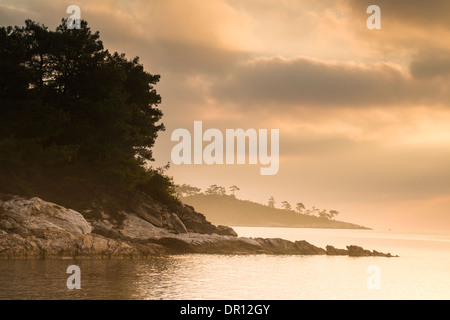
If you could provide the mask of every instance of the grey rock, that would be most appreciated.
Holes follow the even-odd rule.
[[[102,259],[123,258],[144,257],[148,254],[155,255],[165,252],[164,248],[156,245],[148,245],[145,253],[127,243],[92,234],[74,234],[63,231],[56,230],[48,231],[42,230],[37,236],[23,236],[15,234],[11,234],[6,236],[0,236],[0,259],[60,259],[67,258],[90,259]]]
[[[299,252],[303,255],[325,255],[326,253],[327,252],[323,249],[315,246],[305,241],[296,241],[295,244]]]
[[[188,233],[186,226],[184,224],[176,214],[172,213],[171,212],[169,219],[170,223],[172,227],[171,229],[175,231],[180,234]]]
[[[385,254],[374,250],[372,251],[366,250],[361,247],[357,246],[347,246],[348,251],[348,255],[351,257],[367,257],[371,256],[382,257],[397,257],[399,256],[394,256],[389,253]]]
[[[149,222],[142,219],[134,214],[126,214],[126,218],[123,223],[123,227],[119,230],[120,234],[126,238],[135,239],[145,240],[150,239],[158,239],[164,237],[170,236],[170,232],[165,229],[159,228],[155,226]]]
[[[185,205],[180,205],[175,212],[164,205],[158,203],[149,196],[143,193],[137,192],[133,197],[130,204],[131,209],[130,213],[134,213],[139,217],[159,228],[164,228],[176,233],[185,233],[214,234],[212,233],[221,234],[232,235],[234,231],[228,230],[224,228],[219,228],[211,224],[204,215],[195,211],[192,207]]]
[[[348,250],[342,249],[338,249],[333,246],[330,246],[330,245],[326,247],[326,251],[327,255],[332,256],[344,256],[348,255]]]
[[[227,226],[219,225],[214,233],[220,235],[236,237],[238,237],[238,235],[232,228]]]
[[[98,234],[109,238],[118,239],[121,237],[119,232],[114,224],[107,220],[94,220],[90,222],[93,228],[92,234],[93,233]]]
[[[160,205],[150,197],[148,195],[141,193],[136,193],[131,203],[131,208],[132,212],[142,219],[146,221],[159,228],[164,228],[172,231],[175,233],[187,233],[188,231],[182,220],[174,213],[169,211],[167,207]]]
[[[368,256],[372,256],[372,252],[368,250],[363,249],[362,247],[356,246],[347,246],[348,251],[348,255],[351,256],[356,257],[354,256],[361,257]]]
[[[92,227],[84,218],[81,214],[73,210],[64,208],[52,203],[46,202],[38,198],[27,199],[21,198],[15,198],[8,201],[0,202],[1,220],[1,224],[3,228],[8,229],[22,228],[21,232],[37,230],[57,229],[79,234],[88,234],[92,231]]]
[[[161,228],[163,227],[162,210],[161,206],[157,205],[150,197],[144,194],[140,193],[136,193],[131,203],[131,209],[137,216],[150,223],[157,227]]]
[[[204,215],[195,211],[193,207],[186,205],[182,205],[184,206],[180,207],[177,213],[178,216],[184,224],[189,232],[192,233],[207,234],[211,234],[216,233],[217,227],[213,225],[208,221]]]

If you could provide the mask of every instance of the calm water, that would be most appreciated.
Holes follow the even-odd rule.
[[[279,237],[291,240],[306,240],[320,247],[330,244],[342,248],[352,243],[367,248],[400,255],[400,258],[359,258],[316,256],[311,257],[291,256],[238,256],[184,255],[158,258],[148,261],[88,261],[84,260],[42,261],[0,261],[0,299],[276,299],[450,299],[450,235],[427,235],[355,230],[294,229],[279,228],[235,228],[240,236]],[[66,286],[66,267],[74,264],[81,268],[81,290],[69,291]],[[366,269],[373,264],[381,269],[381,289],[369,290],[366,283],[369,276]]]

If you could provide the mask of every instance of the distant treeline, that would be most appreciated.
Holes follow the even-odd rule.
[[[203,213],[210,222],[219,225],[256,227],[288,227],[311,228],[359,229],[368,229],[364,227],[350,223],[335,220],[331,220],[326,216],[315,216],[301,213],[291,210],[276,208],[246,200],[237,199],[233,194],[207,194],[199,192],[182,198],[183,202],[196,208],[197,211]]]
[[[298,213],[298,214],[310,216],[315,216],[320,218],[332,220],[333,219],[340,214],[337,210],[331,210],[319,209],[314,206],[311,208],[306,208],[302,202],[297,202],[294,209],[288,201],[281,201],[281,208],[284,210]],[[177,185],[175,189],[178,196],[184,198],[188,197],[202,194],[212,196],[212,195],[219,196],[227,196],[227,190],[225,187],[216,185],[210,185],[203,193],[201,188],[199,188],[186,184],[181,185]],[[276,203],[275,199],[272,195],[268,200],[267,207],[272,208],[276,208]],[[240,191],[240,188],[234,185],[229,187],[230,192],[231,192],[230,196],[234,197],[236,196],[236,192]]]

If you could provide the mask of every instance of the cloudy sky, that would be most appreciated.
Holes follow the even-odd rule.
[[[157,88],[163,98],[164,122],[168,131],[160,135],[155,149],[156,165],[166,164],[176,143],[170,141],[171,132],[179,128],[193,129],[194,120],[203,120],[203,128],[234,129],[280,129],[280,172],[274,176],[260,176],[259,166],[218,165],[212,166],[172,166],[169,172],[177,183],[187,183],[204,188],[211,184],[240,186],[239,197],[265,203],[271,195],[278,201],[303,202],[306,206],[340,210],[340,219],[383,229],[450,229],[450,40],[450,2],[446,0],[318,0],[106,0],[73,1],[47,0],[0,0],[0,25],[23,25],[25,19],[30,18],[53,28],[67,15],[66,8],[72,4],[80,5],[82,18],[87,20],[93,30],[99,30],[106,48],[125,53],[130,57],[139,56],[147,71],[161,75],[162,79]],[[381,7],[382,30],[370,30],[366,27],[367,7],[373,3]]]

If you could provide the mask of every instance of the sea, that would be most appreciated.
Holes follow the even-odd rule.
[[[153,258],[145,261],[131,260],[56,260],[0,261],[0,299],[66,299],[70,300],[87,299],[152,300],[425,300],[432,299],[445,300],[450,299],[450,233],[398,232],[392,231],[283,228],[262,228],[234,227],[239,236],[250,237],[281,238],[293,241],[305,240],[324,249],[328,244],[342,249],[349,245],[358,245],[370,250],[375,250],[400,256],[395,258],[374,257],[319,256],[237,255],[204,255],[190,254]],[[66,282],[72,273],[67,273],[69,266],[79,266],[80,289],[69,289]]]

